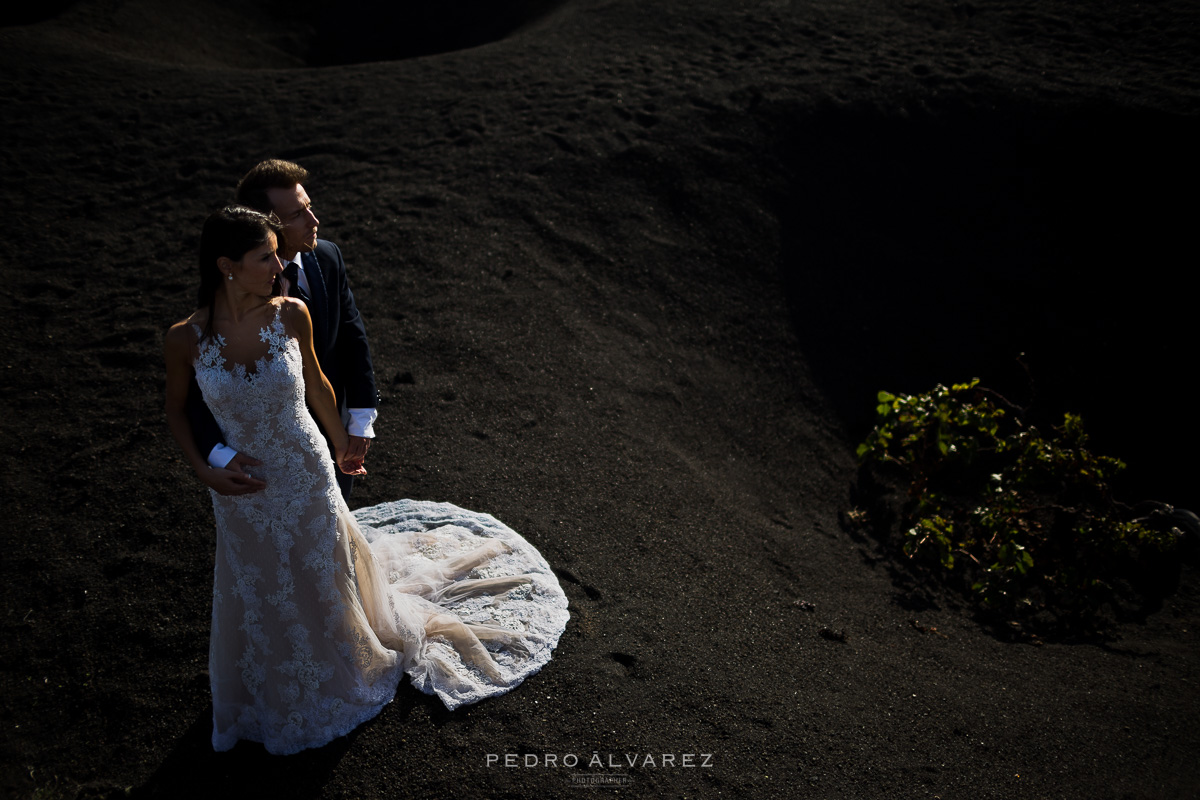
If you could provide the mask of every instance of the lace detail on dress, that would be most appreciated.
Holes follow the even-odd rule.
[[[225,751],[242,738],[262,742],[271,753],[285,754],[325,744],[375,715],[391,698],[405,671],[419,690],[437,694],[449,708],[507,691],[546,663],[567,622],[566,599],[544,559],[524,539],[494,519],[445,504],[400,501],[357,512],[360,520],[377,527],[362,528],[341,499],[326,442],[305,406],[303,363],[297,340],[287,337],[278,306],[273,321],[259,333],[268,348],[251,373],[240,363],[228,368],[220,335],[200,343],[195,364],[196,378],[229,446],[254,455],[263,464],[254,471],[268,486],[259,493],[227,498],[212,492],[217,531],[210,665],[214,715],[213,747]]]
[[[528,541],[490,515],[469,511],[447,503],[398,500],[353,512],[399,603],[429,602],[440,612],[448,612],[475,632],[500,674],[487,676],[476,666],[464,660],[461,648],[442,637],[430,637],[423,660],[406,668],[415,686],[425,692],[438,695],[450,709],[508,691],[548,662],[569,617],[566,597],[547,562]]]
[[[296,340],[287,336],[278,305],[272,322],[259,333],[268,350],[249,370],[242,364],[229,365],[222,351],[227,342],[218,334],[200,343],[195,365],[197,381],[230,447],[253,454],[264,463],[254,473],[268,484],[264,491],[235,498],[212,494],[218,534],[210,663],[214,705],[214,747],[227,750],[239,737],[262,742],[273,752],[285,753],[323,744],[373,715],[391,698],[402,671],[394,653],[375,641],[370,674],[361,669],[363,647],[344,655],[342,645],[370,629],[361,612],[345,603],[347,553],[339,557],[338,548],[344,546],[338,524],[340,500],[326,443],[305,405],[302,357]]]

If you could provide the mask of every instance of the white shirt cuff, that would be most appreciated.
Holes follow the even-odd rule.
[[[367,438],[374,438],[373,425],[378,416],[377,408],[351,408],[347,410],[351,418],[347,428],[347,433],[352,436]]]
[[[207,460],[210,466],[216,469],[224,469],[233,458],[237,455],[237,451],[223,444],[216,444],[208,456]]]

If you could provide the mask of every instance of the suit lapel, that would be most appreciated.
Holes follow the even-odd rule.
[[[314,339],[318,355],[323,356],[327,346],[328,299],[322,270],[314,252],[307,252],[301,255],[301,261],[309,284],[310,304],[310,315],[313,321],[314,333]]]

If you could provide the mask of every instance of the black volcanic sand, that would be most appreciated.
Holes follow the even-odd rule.
[[[915,391],[977,375],[1049,420],[1080,410],[1098,448],[1130,463],[1122,496],[1200,508],[1195,482],[1195,195],[1200,118],[1200,12],[1194,2],[1019,2],[640,0],[449,4],[444,12],[401,12],[367,2],[275,4],[209,0],[180,3],[44,2],[0,27],[2,267],[4,493],[2,793],[16,797],[446,797],[581,797],[581,776],[619,777],[634,797],[995,798],[1195,797],[1200,790],[1196,573],[1160,611],[1096,637],[1036,645],[1004,640],[944,592],[913,593],[902,561],[840,527],[876,390]],[[511,694],[453,713],[406,685],[378,718],[321,751],[274,759],[252,744],[213,754],[206,666],[214,534],[208,497],[183,465],[163,422],[161,333],[192,309],[197,231],[247,167],[275,155],[307,165],[324,236],[342,245],[374,350],[383,411],[356,507],[401,497],[447,501],[494,514],[531,539],[558,572],[573,615],[551,664]],[[707,767],[683,765],[687,753],[710,754]]]

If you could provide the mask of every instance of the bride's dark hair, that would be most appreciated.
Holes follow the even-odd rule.
[[[213,310],[217,289],[223,277],[217,265],[218,258],[225,257],[238,261],[249,251],[267,242],[270,233],[274,233],[278,241],[282,236],[282,226],[274,214],[267,215],[243,206],[229,205],[210,215],[203,225],[199,249],[200,284],[198,291],[198,307],[208,309],[208,315],[201,341],[213,335]]]

